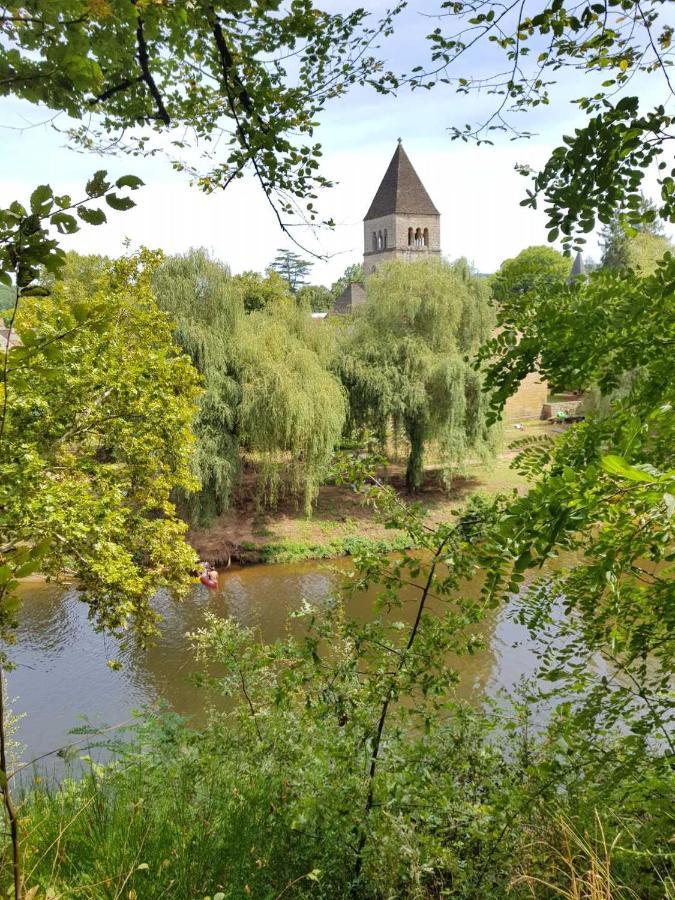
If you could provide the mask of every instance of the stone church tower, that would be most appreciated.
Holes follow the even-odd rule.
[[[390,259],[401,259],[411,262],[429,255],[440,258],[440,215],[403,148],[400,138],[397,147],[364,220],[364,248],[363,271],[365,279]],[[523,381],[515,395],[509,398],[505,406],[504,418],[508,420],[540,418],[548,391],[547,385],[539,379],[537,373],[530,373]],[[333,304],[329,315],[350,315],[357,312],[366,302],[364,283],[354,282],[347,286]],[[582,261],[579,254],[570,279],[583,274]]]
[[[416,172],[399,139],[398,145],[364,220],[364,276],[369,275],[385,262],[397,258],[411,261],[423,255],[440,256],[440,215]]]

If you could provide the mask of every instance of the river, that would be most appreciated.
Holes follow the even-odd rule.
[[[164,704],[199,725],[204,712],[205,694],[190,678],[198,669],[185,634],[200,627],[207,610],[258,630],[267,641],[286,633],[288,613],[306,600],[319,605],[336,592],[351,561],[343,559],[328,565],[325,561],[283,565],[256,566],[222,572],[218,591],[197,585],[191,595],[180,603],[161,596],[156,600],[164,617],[158,641],[146,651],[134,646],[121,652],[114,640],[94,632],[87,619],[87,609],[74,590],[35,581],[21,586],[22,604],[16,647],[9,649],[17,668],[8,675],[8,693],[12,712],[19,717],[15,736],[24,761],[32,760],[73,740],[70,730],[86,721],[96,726],[115,725],[129,719],[133,711]],[[509,688],[534,671],[535,657],[526,630],[511,620],[508,608],[493,613],[478,626],[488,649],[456,661],[461,680],[459,691],[466,698],[493,695],[500,688]],[[361,594],[349,599],[350,612],[359,617],[368,617],[373,594]],[[59,772],[62,764],[51,755],[40,764],[48,771]],[[121,670],[111,670],[106,661],[118,657],[123,664]],[[401,618],[412,615],[413,603],[404,604]],[[417,595],[415,588],[408,588],[407,600]]]

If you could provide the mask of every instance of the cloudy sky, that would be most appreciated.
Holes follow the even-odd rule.
[[[515,142],[502,137],[491,147],[452,142],[448,134],[449,125],[476,121],[496,104],[494,96],[459,96],[447,87],[383,97],[368,89],[357,89],[325,110],[317,135],[324,148],[323,173],[337,184],[320,197],[320,213],[335,220],[335,230],[316,233],[296,229],[295,234],[304,245],[327,259],[315,263],[312,281],[329,284],[362,254],[362,220],[400,138],[441,214],[443,252],[450,258],[465,256],[481,271],[489,272],[528,245],[546,243],[543,214],[519,207],[527,182],[513,170],[517,162],[539,167],[563,135],[584,121],[569,100],[589,87],[579,87],[578,76],[567,76],[555,93],[555,102],[529,114],[520,124],[537,133],[533,139]],[[64,136],[45,123],[49,112],[4,99],[0,115],[0,203],[26,198],[35,184],[49,182],[58,193],[76,192],[96,168],[105,167],[115,176],[131,172],[142,176],[147,186],[137,194],[138,208],[123,214],[111,214],[108,225],[88,228],[63,241],[74,250],[115,255],[126,240],[174,253],[202,245],[237,271],[265,269],[279,247],[293,246],[281,232],[256,182],[247,178],[235,183],[224,192],[203,196],[163,160],[104,159],[68,150]],[[419,2],[401,15],[394,38],[384,41],[380,51],[390,67],[402,70],[426,59],[424,36],[437,24]],[[489,70],[493,63],[484,47],[457,75]],[[657,84],[632,84],[650,100],[659,98]],[[599,256],[596,241],[589,241],[589,256]],[[377,0],[369,6],[375,16],[384,8]]]

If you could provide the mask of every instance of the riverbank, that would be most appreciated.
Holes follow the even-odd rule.
[[[350,555],[368,546],[386,552],[408,547],[408,539],[404,533],[384,528],[362,494],[348,485],[323,485],[311,517],[306,517],[302,508],[290,501],[282,502],[274,512],[260,512],[252,492],[242,493],[236,505],[221,516],[208,528],[191,528],[188,539],[202,559],[208,559],[221,568],[230,561],[245,565],[264,563],[285,563]],[[527,488],[527,481],[510,467],[515,453],[509,446],[513,442],[531,434],[554,434],[558,432],[545,423],[534,421],[517,430],[513,424],[505,426],[505,450],[490,464],[469,465],[465,474],[454,479],[450,489],[444,489],[440,480],[440,470],[431,467],[426,470],[424,486],[414,498],[424,510],[430,525],[446,520],[475,493],[489,495],[516,490],[523,494]],[[383,474],[386,481],[406,499],[410,499],[404,490],[404,465],[392,462]]]

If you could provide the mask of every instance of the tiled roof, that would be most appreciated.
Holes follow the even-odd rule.
[[[366,221],[395,213],[425,215],[440,215],[401,145],[400,141],[365,218]]]
[[[586,274],[586,268],[581,251],[578,251],[575,257],[569,278],[570,281],[577,277],[582,276]]]
[[[365,303],[365,291],[362,284],[358,282],[351,282],[343,291],[335,301],[330,311],[333,314],[349,314],[353,312],[355,308]]]

